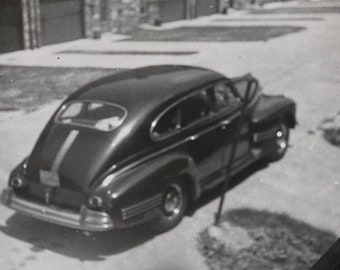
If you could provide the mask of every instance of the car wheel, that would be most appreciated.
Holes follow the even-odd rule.
[[[163,198],[162,203],[160,207],[160,212],[156,219],[152,221],[151,226],[154,231],[161,233],[169,230],[177,225],[183,218],[185,214],[188,204],[188,196],[185,189],[183,185],[177,182],[173,182],[165,190],[163,194]]]
[[[289,138],[289,128],[286,123],[282,123],[279,125],[279,129],[277,130],[275,139],[273,141],[273,150],[274,150],[268,157],[270,161],[275,161],[281,159],[285,154],[288,148]]]

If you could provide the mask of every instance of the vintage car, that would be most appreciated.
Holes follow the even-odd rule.
[[[140,68],[121,72],[96,81],[75,92],[64,101],[46,125],[30,155],[11,172],[7,189],[2,191],[1,200],[4,205],[28,216],[64,226],[89,231],[103,231],[115,228],[123,228],[145,222],[160,233],[178,225],[189,207],[206,191],[224,181],[226,168],[231,159],[231,149],[235,144],[231,172],[231,176],[258,160],[272,161],[280,159],[288,149],[289,129],[295,127],[295,103],[290,99],[280,96],[271,96],[263,94],[257,80],[249,74],[236,78],[227,78],[216,72],[198,67],[170,65],[160,65]]]

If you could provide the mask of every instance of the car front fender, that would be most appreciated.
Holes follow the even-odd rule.
[[[294,128],[296,124],[296,115],[295,117],[296,106],[295,102],[292,100],[283,96],[276,96],[262,95],[255,109],[252,114],[251,119],[251,124],[255,130],[262,130],[275,125],[285,120],[289,126],[289,127]]]

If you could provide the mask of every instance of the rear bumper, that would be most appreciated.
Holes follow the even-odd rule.
[[[107,213],[88,209],[84,206],[82,206],[80,212],[72,211],[52,206],[44,205],[22,199],[15,195],[12,188],[5,188],[1,194],[1,203],[6,206],[22,214],[48,222],[67,227],[88,231],[106,231],[112,229],[114,226],[112,219]]]

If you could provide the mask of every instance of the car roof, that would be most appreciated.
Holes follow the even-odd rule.
[[[86,86],[72,95],[70,99],[95,100],[99,100],[117,104],[123,106],[130,112],[142,107],[146,110],[155,108],[166,101],[186,93],[191,90],[213,81],[225,78],[223,75],[217,72],[198,67],[178,65],[159,65],[145,67],[124,71],[98,80]]]

